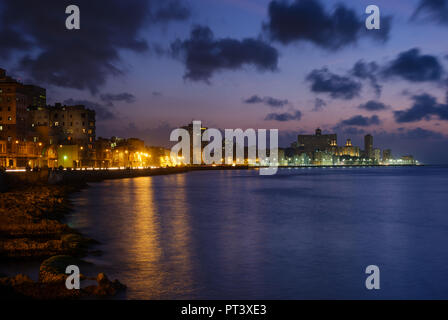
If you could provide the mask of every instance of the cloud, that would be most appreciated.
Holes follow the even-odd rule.
[[[111,93],[106,94],[102,94],[100,95],[100,99],[104,102],[105,102],[109,105],[113,105],[113,102],[122,101],[126,102],[127,103],[132,103],[136,101],[135,95],[125,92],[122,93],[116,94],[109,94]]]
[[[64,100],[62,104],[71,106],[76,105],[83,105],[87,108],[95,111],[96,113],[96,120],[112,120],[117,118],[115,114],[112,112],[110,107],[88,100],[77,100],[70,98],[71,99]]]
[[[257,95],[254,95],[249,98],[242,101],[247,104],[264,104],[273,108],[281,108],[284,106],[289,104],[289,101],[286,99],[279,99],[267,96],[267,97],[262,98]]]
[[[325,101],[319,98],[316,98],[315,101],[313,111],[317,112],[323,110],[323,106],[324,107],[328,104]]]
[[[307,81],[311,82],[311,91],[318,93],[325,93],[329,94],[332,98],[336,98],[349,100],[359,95],[362,87],[360,83],[355,81],[347,76],[340,76],[329,72],[327,68],[313,70],[306,78]]]
[[[444,73],[443,67],[436,56],[424,55],[420,54],[420,50],[418,48],[414,48],[407,51],[400,53],[397,58],[393,60],[383,69],[382,73],[386,78],[393,77],[399,77],[412,82],[423,82],[428,81],[437,82],[441,81]]]
[[[428,21],[434,21],[438,22],[442,24],[448,24],[448,0],[420,0],[420,1],[414,13],[412,18],[417,18],[423,15],[425,15]]]
[[[377,74],[379,67],[377,63],[373,62],[367,63],[361,60],[356,62],[354,66],[350,72],[350,74],[357,78],[364,80],[369,80],[370,84],[374,89],[377,96],[380,96],[382,88],[378,83]]]
[[[271,113],[267,114],[264,120],[267,121],[276,121],[283,122],[295,120],[301,120],[302,114],[299,110],[297,110],[292,113],[287,112],[283,113]]]
[[[286,45],[294,42],[303,41],[310,42],[322,48],[331,50],[338,49],[351,44],[355,44],[362,36],[373,36],[376,40],[384,41],[388,38],[391,26],[391,16],[382,16],[381,24],[381,30],[366,30],[364,19],[355,11],[346,7],[342,4],[338,4],[332,12],[327,12],[323,5],[317,0],[296,0],[292,2],[274,0],[269,3],[268,12],[268,20],[263,26],[264,31],[268,34],[271,39]]]
[[[409,109],[397,111],[394,111],[394,115],[395,121],[399,123],[416,122],[422,120],[430,120],[434,118],[441,120],[448,120],[448,104],[443,104],[438,103],[436,98],[430,95],[425,93],[426,94],[416,95],[411,98],[414,102],[412,106]]]
[[[365,127],[373,125],[377,125],[381,124],[381,122],[378,116],[374,115],[370,117],[366,117],[361,115],[357,115],[348,119],[340,121],[338,125],[336,127],[356,126]]]
[[[410,129],[400,132],[399,136],[404,139],[425,140],[429,139],[434,140],[442,139],[446,138],[445,136],[438,132],[417,127],[418,128]]]
[[[203,81],[208,83],[213,74],[219,71],[240,69],[246,65],[251,65],[260,71],[273,71],[277,69],[278,59],[278,51],[273,47],[261,40],[250,38],[239,40],[229,38],[215,39],[213,33],[209,27],[203,26],[194,26],[191,31],[190,38],[183,41],[179,39],[172,43],[171,48],[173,56],[182,60],[186,68],[184,78],[193,81]]]
[[[363,109],[369,111],[379,111],[389,109],[390,107],[380,102],[371,100],[367,102],[358,106],[359,109]]]
[[[145,27],[188,18],[189,11],[180,0],[161,1],[155,0],[110,0],[105,3],[100,1],[80,0],[76,2],[81,12],[81,29],[68,31],[65,27],[65,9],[71,2],[63,0],[47,0],[44,5],[41,1],[11,0],[3,0],[0,6],[0,33],[1,57],[5,59],[12,56],[19,62],[17,68],[25,73],[36,82],[57,86],[82,90],[87,89],[94,93],[105,83],[108,77],[124,74],[127,67],[121,67],[120,51],[125,50],[140,53],[147,51],[149,47],[146,41],[139,36],[141,30]]]

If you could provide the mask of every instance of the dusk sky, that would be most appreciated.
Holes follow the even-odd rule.
[[[413,154],[418,160],[428,163],[448,163],[448,0],[342,1],[195,0],[183,1],[130,0],[92,1],[41,1],[3,0],[0,4],[0,67],[7,69],[9,74],[24,81],[46,87],[48,103],[84,104],[97,111],[97,136],[139,137],[145,140],[147,145],[168,145],[170,131],[193,120],[202,120],[207,127],[223,128],[278,128],[280,132],[280,146],[287,146],[296,139],[298,133],[313,133],[318,126],[325,132],[337,132],[340,146],[348,138],[362,147],[363,134],[373,134],[375,147],[392,149],[394,156]],[[365,30],[365,7],[376,4],[381,9],[381,30]],[[65,29],[65,7],[70,4],[78,4],[81,14],[81,30]]]

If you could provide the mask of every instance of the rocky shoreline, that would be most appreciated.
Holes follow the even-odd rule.
[[[61,221],[65,214],[71,210],[71,206],[68,196],[86,186],[86,183],[73,184],[51,185],[47,184],[33,185],[16,185],[9,190],[0,194],[0,260],[6,261],[17,260],[29,260],[41,262],[38,281],[33,281],[26,275],[19,274],[12,277],[0,277],[0,297],[15,299],[72,299],[108,296],[114,295],[126,287],[117,280],[111,282],[106,275],[101,273],[93,277],[82,275],[80,280],[96,280],[97,285],[83,286],[78,290],[68,290],[65,285],[65,281],[68,275],[64,273],[67,264],[83,265],[82,257],[96,252],[89,251],[91,246],[95,241],[82,235]]]

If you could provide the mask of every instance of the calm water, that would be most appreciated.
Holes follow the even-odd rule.
[[[183,174],[108,181],[94,184],[73,197],[76,209],[69,219],[69,224],[101,242],[99,248],[105,252],[101,257],[89,257],[101,270],[128,285],[128,291],[120,298],[139,299],[278,299],[345,298],[448,298],[448,167],[423,167],[419,168],[344,168],[284,169],[274,176],[259,176],[257,171],[206,171]],[[376,291],[365,290],[365,267],[371,264],[379,265],[381,272],[381,289]]]

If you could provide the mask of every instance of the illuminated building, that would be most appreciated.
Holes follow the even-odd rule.
[[[28,120],[27,107],[32,105],[35,103],[39,105],[45,105],[46,101],[46,89],[31,85],[25,85],[7,75],[5,69],[0,69],[0,140],[7,140],[9,143],[16,140],[25,141],[29,138]]]
[[[338,156],[342,156],[359,157],[360,155],[360,148],[356,146],[353,146],[352,143],[351,139],[347,139],[346,144],[345,146],[336,148],[334,154]]]
[[[375,162],[376,163],[378,164],[380,162],[381,158],[381,150],[379,148],[375,148],[372,153],[372,157]]]
[[[329,165],[333,165],[334,161],[333,160],[333,154],[327,151],[320,151],[318,150],[313,152],[313,159],[312,164],[315,165],[322,166]]]
[[[382,159],[383,163],[387,163],[388,161],[392,159],[392,153],[390,149],[387,149],[383,150],[383,152]]]
[[[404,155],[406,156],[402,156],[399,160],[402,160],[398,163],[405,165],[415,165],[416,163],[416,161],[415,161],[413,156],[411,155]]]

